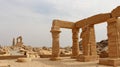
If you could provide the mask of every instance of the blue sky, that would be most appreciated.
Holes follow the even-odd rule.
[[[3,45],[11,45],[13,36],[14,37],[16,37],[20,35],[23,36],[23,40],[24,44],[28,45],[37,46],[51,46],[51,36],[50,29],[52,24],[52,20],[54,19],[58,19],[63,20],[75,22],[88,17],[96,14],[109,12],[114,8],[118,6],[119,6],[120,2],[119,0],[81,0],[43,0],[0,0],[0,44]],[[62,30],[61,34],[60,41],[61,46],[71,46],[72,42],[72,37],[71,30],[65,29],[60,29]],[[96,37],[97,41],[99,41],[103,39],[107,39],[106,27],[107,25],[106,23],[102,23],[104,24],[95,25]]]

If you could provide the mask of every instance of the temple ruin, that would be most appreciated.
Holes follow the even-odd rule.
[[[22,36],[20,36],[16,38],[16,41],[14,37],[13,39],[12,44],[12,46],[23,46],[23,41],[21,40],[23,40]]]
[[[59,54],[60,56],[59,37],[60,32],[61,34],[60,28],[62,28],[71,29],[72,31],[72,38],[73,42],[72,47],[72,56],[70,57],[75,58],[79,61],[85,62],[88,61],[92,61],[99,60],[99,64],[110,65],[114,66],[116,65],[120,65],[120,52],[119,54],[120,50],[120,19],[118,18],[120,15],[120,6],[118,6],[118,7],[114,9],[109,13],[104,13],[92,16],[81,20],[76,22],[71,22],[59,20],[53,20],[52,29],[51,27],[52,39],[52,55],[51,60],[58,60],[60,59]],[[107,22],[107,31],[108,35],[107,33],[108,39],[108,47],[109,57],[107,58],[100,58],[100,60],[98,54],[97,56],[96,47],[96,43],[94,27],[95,24],[104,23],[102,22]],[[82,34],[81,32],[80,37],[82,40],[83,53],[81,56],[79,53],[79,44],[78,40],[79,36],[78,38],[79,29],[82,29]]]
[[[60,32],[60,28],[65,28],[73,30],[72,31],[73,47],[72,45],[72,56],[73,58],[78,56],[79,54],[79,47],[78,36],[79,28],[76,28],[74,23],[72,22],[62,21],[58,20],[54,20],[52,26],[51,32],[52,34],[53,41],[52,45],[53,43],[52,48],[52,55],[51,60],[56,60],[61,59],[59,57],[60,53],[58,52],[60,52],[59,47],[59,35],[61,31]]]

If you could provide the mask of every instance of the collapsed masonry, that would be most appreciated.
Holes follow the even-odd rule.
[[[77,60],[82,61],[91,61],[98,60],[99,58],[98,54],[97,56],[96,47],[96,41],[95,36],[94,25],[97,24],[105,22],[107,22],[108,26],[107,25],[108,39],[108,47],[109,57],[105,59],[100,59],[99,62],[100,64],[113,65],[120,65],[120,52],[119,54],[120,50],[120,19],[118,18],[120,15],[120,6],[118,6],[118,7],[114,9],[111,13],[107,13],[95,15],[91,17],[89,17],[85,19],[75,22],[71,22],[59,20],[54,20],[52,26],[51,30],[52,36],[52,55],[51,60],[57,60],[61,59],[59,57],[60,53],[58,52],[60,52],[59,47],[59,35],[61,31],[60,32],[60,28],[64,28],[71,29],[72,31],[72,38],[73,42],[72,49],[72,56],[70,57],[74,58],[77,58]],[[82,33],[81,33],[80,37],[82,40],[83,54],[81,55],[79,55],[79,46],[78,37],[79,39],[78,35],[80,27],[82,29]]]

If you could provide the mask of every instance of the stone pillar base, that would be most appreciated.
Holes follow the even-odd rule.
[[[81,55],[77,57],[77,61],[84,62],[95,61],[99,59],[99,56],[97,55],[87,56]]]
[[[78,56],[71,56],[72,59],[77,59]]]
[[[51,57],[50,60],[54,61],[61,60],[61,58],[59,57]]]
[[[112,58],[102,58],[100,59],[99,60],[99,64],[103,65],[116,66],[120,66],[120,58],[110,59]]]

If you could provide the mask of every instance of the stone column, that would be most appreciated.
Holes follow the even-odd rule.
[[[52,32],[52,55],[50,60],[60,60],[60,56],[59,58],[60,55],[60,51],[59,42],[59,35],[61,31],[60,32],[59,27],[52,27],[51,34]]]
[[[107,26],[108,32],[108,45],[109,57],[112,58],[119,58],[120,56],[120,52],[119,54],[120,50],[120,36],[119,31],[117,25],[117,23],[115,19],[110,19],[112,20],[108,20],[108,28]]]
[[[107,21],[108,25],[107,27],[108,31],[107,29],[108,33],[108,53],[109,57],[106,59],[100,59],[99,62],[101,64],[108,65],[117,66],[115,65],[120,65],[120,32],[119,28],[120,22],[116,21],[119,20],[120,20],[120,19],[112,18]]]
[[[83,54],[84,55],[80,55],[77,59],[78,61],[82,61],[86,62],[87,61],[91,61],[98,60],[99,56],[97,55],[96,46],[95,36],[94,25],[86,25],[86,26],[82,28],[82,32],[81,36],[82,40]]]
[[[86,26],[87,27],[83,27],[82,30],[81,36],[82,40],[83,54],[84,55],[90,55],[90,46],[89,41],[90,33],[89,35],[90,31],[90,28]]]
[[[95,55],[96,57],[97,53],[96,42],[95,34],[94,25],[90,25],[92,26],[88,26],[90,27],[90,31],[89,34],[90,34],[89,38],[90,50],[90,55]]]
[[[16,41],[17,44],[19,39],[19,38],[17,38]]]
[[[15,38],[13,38],[12,46],[15,46]]]
[[[72,50],[72,54],[71,58],[76,58],[79,54],[79,43],[78,38],[79,28],[74,27],[72,30],[72,37],[73,41]]]

